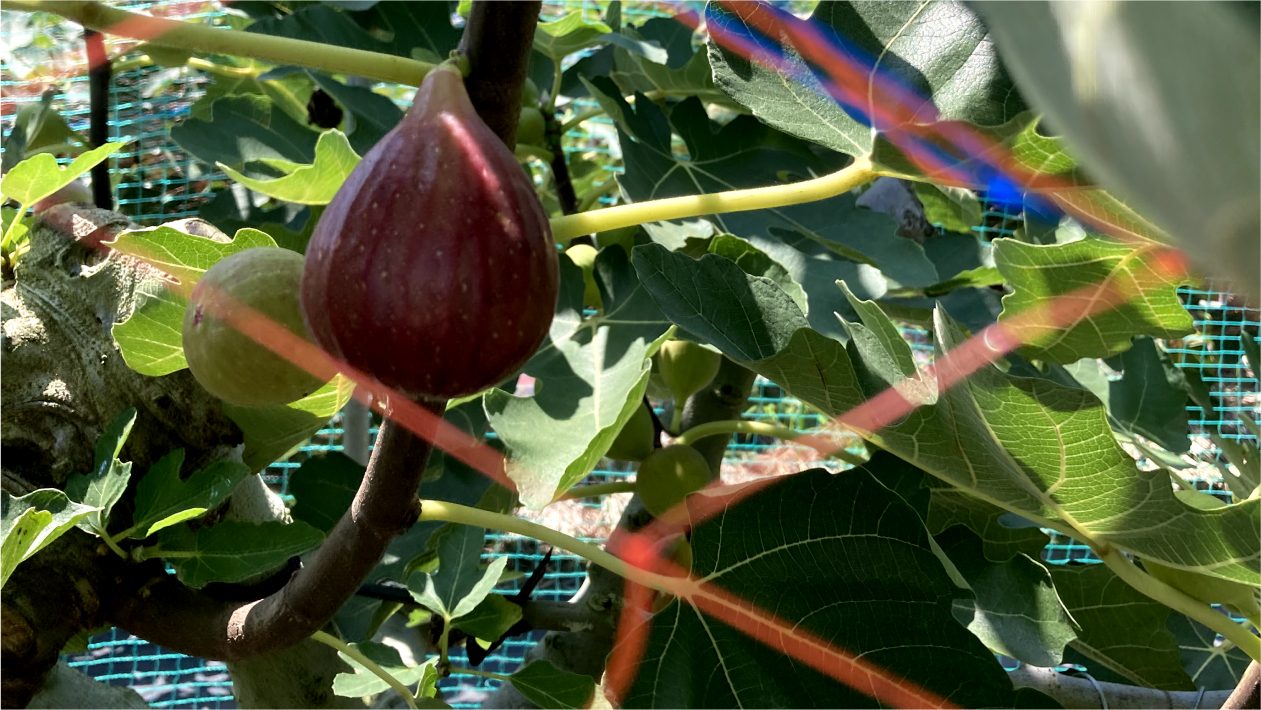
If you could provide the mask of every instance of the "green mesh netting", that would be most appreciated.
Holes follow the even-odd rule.
[[[149,66],[116,74],[111,91],[110,136],[132,136],[136,141],[110,159],[117,209],[146,226],[197,214],[198,206],[210,197],[209,184],[224,177],[186,154],[168,138],[170,124],[186,116],[190,105],[203,93],[207,77]],[[1180,367],[1195,368],[1221,404],[1214,417],[1190,405],[1192,455],[1205,464],[1191,471],[1196,486],[1230,500],[1214,465],[1225,461],[1208,434],[1236,440],[1255,439],[1240,423],[1239,412],[1257,412],[1259,381],[1242,357],[1241,332],[1258,333],[1259,313],[1243,308],[1240,300],[1220,291],[1183,288],[1179,293],[1196,322],[1196,335],[1166,346]],[[86,652],[68,657],[71,665],[107,683],[134,687],[153,707],[234,708],[231,682],[223,664],[175,654],[115,629],[93,637]],[[76,130],[86,131],[88,99],[84,76],[45,85],[32,78],[16,79],[11,67],[5,67],[0,85],[5,102],[0,128],[7,135],[16,111],[51,87],[57,92],[53,102]],[[733,435],[724,460],[724,481],[787,473],[802,466],[795,456],[784,455],[789,447],[765,436]],[[744,417],[806,431],[820,426],[822,417],[772,383],[758,378]],[[27,66],[50,69],[38,76],[83,65],[78,27],[52,24],[34,29],[53,41],[35,41],[12,57]],[[572,503],[548,522],[590,541],[602,541],[616,523],[621,509],[609,503]],[[290,459],[273,465],[264,472],[265,479],[278,492],[287,496],[289,475],[307,458],[343,448],[340,415]],[[537,598],[563,600],[577,592],[586,574],[583,560],[556,550],[544,581],[535,592]],[[566,153],[606,153],[617,148],[610,119],[593,119],[566,135]],[[509,557],[509,568],[529,573],[543,560],[536,541],[491,533],[486,554]],[[455,707],[477,707],[497,681],[456,674],[442,683],[447,701]],[[525,652],[540,640],[542,631],[509,640],[482,663],[481,670],[508,674],[517,669]],[[986,202],[982,226],[974,228],[984,240],[1010,235],[1021,225],[1019,208]],[[1092,561],[1090,549],[1054,532],[1043,554],[1047,562]],[[545,2],[543,15],[554,18],[579,8],[593,20],[600,15],[595,2]],[[619,480],[633,475],[633,466],[605,460],[585,483]],[[632,25],[666,13],[652,3],[627,3],[622,16]],[[213,3],[175,3],[178,18],[211,18],[221,13]],[[925,331],[906,327],[904,334],[922,360],[932,359],[932,348]],[[21,44],[6,22],[2,34],[7,47]],[[173,3],[121,3],[136,10]],[[451,654],[455,666],[466,662],[462,648]],[[504,585],[502,592],[514,588],[520,581]],[[106,43],[112,55],[118,44]]]

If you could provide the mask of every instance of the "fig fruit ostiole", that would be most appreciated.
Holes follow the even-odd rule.
[[[448,61],[426,76],[406,117],[365,155],[323,213],[308,246],[302,285],[302,309],[313,339],[334,356],[412,398],[447,399],[472,394],[502,382],[528,360],[548,333],[558,294],[558,259],[546,214],[527,175],[508,148],[478,117],[456,67]]]
[[[232,404],[257,407],[287,404],[311,394],[322,386],[323,382],[241,332],[226,319],[227,313],[243,305],[257,311],[303,338],[308,338],[300,310],[298,293],[303,267],[303,255],[286,249],[271,247],[255,247],[232,254],[215,263],[199,280],[192,293],[185,314],[182,333],[185,358],[195,379],[212,394]]]

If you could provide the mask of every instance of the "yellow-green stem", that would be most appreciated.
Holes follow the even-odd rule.
[[[460,668],[452,668],[452,673],[480,677],[507,682],[511,682],[511,676],[475,669],[462,667]]]
[[[452,619],[445,617],[439,641],[439,659],[438,664],[440,668],[449,668],[449,660],[448,656],[449,650],[449,635],[452,624]]]
[[[548,101],[546,107],[545,115],[550,115],[554,113],[556,104],[562,84],[563,76],[563,70],[561,60],[553,60],[554,66],[554,74],[553,83]]]
[[[1107,566],[1124,581],[1139,592],[1203,624],[1238,646],[1255,661],[1261,662],[1261,639],[1223,614],[1143,572],[1117,549],[1106,545],[1096,545],[1093,550]]]
[[[533,538],[575,554],[622,577],[656,589],[669,592],[678,588],[682,580],[653,573],[630,565],[603,549],[542,525],[511,516],[448,502],[424,499],[421,503],[420,521],[451,522],[505,531]]]
[[[579,113],[561,125],[560,130],[561,135],[565,134],[582,123],[592,118],[604,115],[605,112],[603,108],[596,107]]]
[[[675,402],[673,408],[670,424],[667,431],[672,434],[679,431],[681,427],[682,411],[683,402]]]
[[[673,440],[675,444],[690,445],[702,438],[715,435],[742,433],[769,436],[791,441],[806,434],[786,427],[760,422],[741,420],[723,420],[701,424],[682,433]],[[824,453],[856,466],[864,465],[865,461],[842,448]]]
[[[101,529],[100,534],[107,546],[121,558],[125,560],[129,558],[128,554],[122,550],[120,546],[105,532]]]
[[[334,648],[359,663],[402,695],[409,708],[417,709],[416,698],[410,689],[393,676],[360,652],[336,637],[322,631],[316,631],[311,637],[312,639]]]
[[[560,500],[568,500],[602,496],[619,493],[632,493],[636,490],[634,482],[628,481],[615,481],[611,482],[573,487],[562,496]]]
[[[219,64],[196,57],[190,57],[186,63],[187,67],[230,78],[256,78],[265,72],[261,69],[244,67],[232,67]]]
[[[8,252],[11,246],[13,235],[19,223],[23,221],[26,211],[31,205],[21,204],[8,228],[0,240],[0,247],[2,247],[4,252]]]
[[[157,18],[106,6],[97,2],[53,2],[46,0],[6,0],[4,9],[31,12],[48,12],[75,21],[86,28],[147,41],[154,45],[210,54],[221,54],[251,58],[271,63],[302,66],[334,73],[362,76],[386,82],[418,86],[434,65],[407,58],[307,41],[227,29],[218,29],[202,24]]]
[[[565,243],[578,236],[646,223],[716,214],[774,208],[816,201],[842,194],[873,180],[878,176],[867,158],[859,158],[848,167],[827,176],[791,184],[655,200],[563,216],[551,220],[551,229],[555,240]]]

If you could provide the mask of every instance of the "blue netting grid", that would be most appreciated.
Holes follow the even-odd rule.
[[[110,160],[118,208],[146,226],[194,215],[223,174],[190,158],[170,138],[170,125],[185,118],[211,79],[197,73],[146,66],[117,74],[111,92],[110,135],[135,137],[137,141]],[[1228,499],[1215,466],[1225,462],[1209,433],[1234,440],[1256,440],[1240,422],[1240,415],[1258,416],[1257,374],[1242,358],[1241,333],[1256,335],[1261,318],[1232,295],[1204,285],[1179,291],[1196,322],[1196,335],[1166,345],[1180,367],[1197,370],[1220,404],[1212,413],[1189,404],[1193,456],[1206,463],[1193,478],[1196,486]],[[71,664],[108,683],[135,687],[154,707],[235,707],[224,665],[181,656],[113,630],[93,637],[87,652],[70,657]],[[761,435],[733,435],[723,463],[723,478],[730,483],[802,469],[801,451]],[[606,540],[630,495],[620,494],[597,501],[576,501],[551,507],[533,519],[592,541]],[[599,169],[590,182],[603,185],[622,169],[609,159],[620,157],[616,130],[608,117],[597,117],[575,128],[566,137],[564,152]],[[759,377],[744,417],[806,431],[820,426],[823,416]],[[308,458],[343,449],[343,431],[340,415],[291,458],[270,466],[263,474],[268,484],[287,498],[290,475]],[[582,559],[557,550],[536,598],[568,600],[581,586],[587,567]],[[509,568],[528,574],[542,561],[542,550],[536,541],[518,536],[490,534],[486,557],[508,556]],[[983,241],[1012,236],[1022,225],[1022,206],[985,201],[981,224],[973,229]],[[54,104],[75,129],[86,133],[87,91],[83,76],[59,82]],[[39,91],[27,79],[15,79],[7,66],[0,81],[5,103],[0,129],[7,133],[17,108],[39,99]],[[442,683],[449,702],[458,707],[476,707],[497,682],[458,674]],[[482,664],[481,669],[510,674],[541,636],[541,632],[510,640]],[[1094,560],[1089,548],[1054,532],[1043,556],[1050,563]],[[223,15],[217,3],[131,3],[119,5],[140,10],[155,6],[179,10],[178,18],[214,21]],[[603,2],[546,2],[544,14],[552,19],[578,8],[589,19],[598,19]],[[583,483],[625,480],[634,476],[634,466],[605,460]],[[634,23],[673,12],[669,6],[638,2],[623,9],[623,20]],[[932,345],[925,330],[907,326],[902,329],[921,363],[932,359]],[[55,66],[82,63],[81,48],[77,59],[46,57]],[[64,32],[77,48],[76,31],[43,29],[39,31]],[[458,667],[467,661],[461,649],[451,656]],[[804,464],[838,468],[834,461],[809,461]],[[4,35],[10,35],[12,13],[5,13]],[[577,103],[580,111],[596,104],[585,98]],[[501,586],[501,592],[518,588],[520,580]],[[407,92],[395,91],[394,99],[405,104]],[[37,64],[42,60],[32,54],[24,59]]]

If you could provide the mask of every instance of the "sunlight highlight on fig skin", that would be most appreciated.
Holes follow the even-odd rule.
[[[504,486],[515,490],[515,485],[504,474],[504,456],[411,401],[340,362],[255,310],[239,305],[218,316],[264,346],[319,377],[339,371],[358,384],[354,396]],[[861,662],[798,629],[710,584],[685,578],[670,590],[718,619],[890,705],[909,707],[945,706],[944,702],[905,680]],[[932,369],[941,392],[1022,344],[1020,332],[1040,331],[1112,308],[1126,300],[1126,294],[1112,283],[1067,293],[1004,323],[996,323],[941,357]],[[1076,186],[1045,176],[1030,175],[1001,147],[956,125],[898,123],[897,98],[906,90],[897,85],[880,93],[881,99],[872,106],[884,125],[907,126],[907,131],[895,131],[888,137],[925,172],[946,181],[966,177],[911,139],[947,137],[970,155],[997,159],[994,168],[1013,177],[1016,184],[1044,189],[1071,189]],[[641,659],[649,627],[646,621],[653,595],[649,588],[627,581],[622,621],[608,669],[611,694],[622,698]],[[852,105],[865,105],[866,76],[844,56],[834,56],[827,44],[807,34],[814,30],[801,21],[787,22],[770,14],[758,13],[758,27],[769,34],[782,28],[795,38],[805,57],[826,69],[834,77],[827,90]],[[608,547],[637,567],[647,570],[669,570],[671,566],[650,543],[677,526],[663,521],[679,516],[672,511],[636,534],[617,530]],[[891,388],[833,421],[831,426],[873,432],[909,413],[914,406]],[[108,33],[150,39],[159,35],[170,20],[138,18],[104,30]],[[774,63],[756,44],[710,31],[712,37],[753,60]],[[1170,249],[1159,254],[1155,263],[1171,277],[1186,275],[1186,257]],[[774,482],[769,479],[757,485],[735,486],[723,504],[730,505]],[[836,443],[817,433],[797,440],[830,454]],[[1062,205],[1085,223],[1110,234],[1115,229],[1074,207]],[[718,513],[718,506],[698,506],[692,524]],[[693,12],[677,18],[695,28],[700,22]],[[1074,305],[1084,295],[1088,311]],[[701,495],[721,492],[717,483]],[[846,85],[864,88],[858,95]]]

